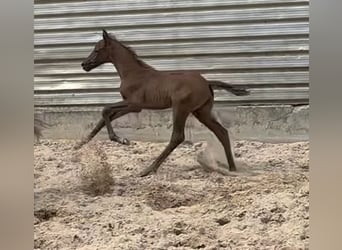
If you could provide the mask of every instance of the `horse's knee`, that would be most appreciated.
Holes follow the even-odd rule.
[[[214,123],[222,134],[223,135],[226,137],[227,136],[229,136],[228,130],[220,123],[216,120],[213,120]]]
[[[104,107],[102,111],[102,117],[104,118],[109,117],[111,112],[111,108],[107,107]]]

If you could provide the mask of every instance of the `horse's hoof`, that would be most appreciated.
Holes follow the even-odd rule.
[[[143,171],[139,173],[138,177],[145,177],[156,173],[156,171],[154,170],[148,170],[147,169],[143,170]]]
[[[76,144],[73,148],[74,150],[78,150],[84,145],[80,143],[78,144]]]
[[[128,140],[129,139],[123,138],[121,142],[121,144],[126,145],[130,145],[130,141]]]
[[[139,177],[145,177],[149,175],[149,172],[143,171],[139,173],[138,176]]]
[[[123,145],[129,145],[130,143],[130,141],[128,139],[119,137],[117,136],[112,136],[114,137],[110,137],[109,139],[114,142],[116,142]]]
[[[125,145],[130,145],[130,141],[128,139],[124,138],[121,138],[119,137],[114,140],[115,141],[120,144]]]

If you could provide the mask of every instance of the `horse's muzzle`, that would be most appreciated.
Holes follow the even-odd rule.
[[[93,68],[91,63],[84,63],[84,61],[81,65],[84,71],[85,70],[87,72],[88,72]]]

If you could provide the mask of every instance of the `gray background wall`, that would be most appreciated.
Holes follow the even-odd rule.
[[[101,29],[105,28],[134,49],[141,58],[159,70],[185,69],[198,70],[207,78],[221,80],[251,88],[251,96],[237,97],[223,91],[215,91],[216,108],[215,113],[236,137],[244,138],[279,139],[306,139],[308,130],[309,68],[309,1],[297,0],[188,0],[168,0],[154,1],[150,0],[104,1],[49,1],[35,0],[34,55],[35,62],[34,93],[36,111],[42,111],[46,120],[57,125],[46,133],[49,137],[74,138],[88,132],[100,116],[100,106],[121,100],[118,89],[120,83],[119,78],[112,65],[104,65],[89,73],[84,72],[80,66],[81,61],[89,54],[95,42],[101,38]],[[113,124],[126,133],[131,133],[134,139],[152,138],[168,139],[170,118],[169,111],[145,112],[124,117]],[[195,121],[190,120],[187,126],[193,128],[196,138],[200,138],[203,130]],[[144,124],[144,129],[139,129],[137,123],[147,117],[155,122]],[[158,127],[166,127],[157,133]]]

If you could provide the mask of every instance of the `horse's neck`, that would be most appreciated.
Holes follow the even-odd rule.
[[[113,58],[112,62],[114,65],[121,79],[122,79],[133,73],[143,69],[142,65],[138,63],[137,59],[133,56],[131,52],[130,52],[125,48],[121,46],[118,46],[116,50],[115,52],[114,50],[115,56],[111,57]]]

